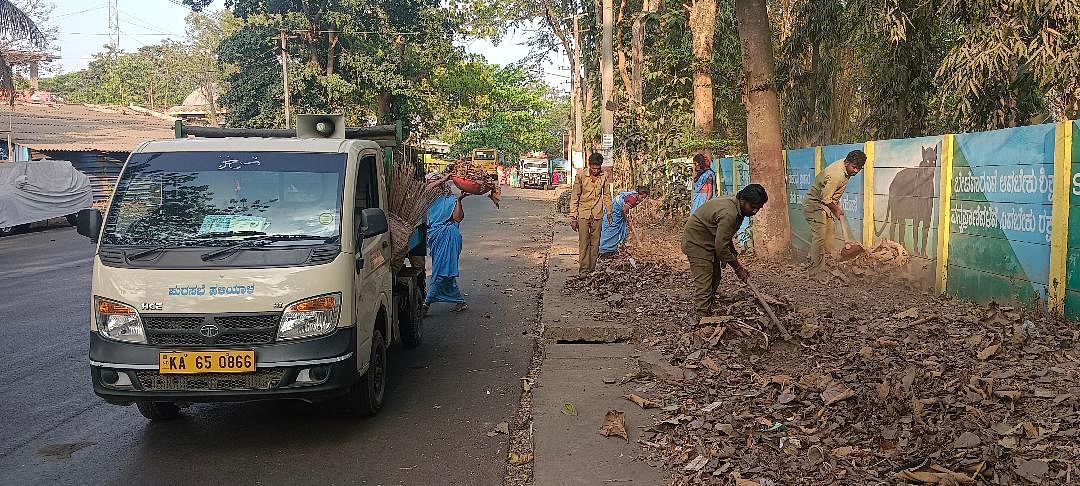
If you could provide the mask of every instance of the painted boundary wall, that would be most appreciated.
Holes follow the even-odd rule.
[[[870,247],[883,238],[901,243],[913,257],[903,276],[958,297],[979,301],[1010,302],[1030,306],[1047,306],[1050,311],[1074,320],[1080,318],[1080,149],[1074,148],[1080,137],[1080,120],[983,132],[785,150],[793,249],[805,255],[810,237],[803,213],[803,202],[816,174],[854,149],[864,150],[868,158],[864,171],[851,179],[841,202],[851,226],[852,237]],[[748,183],[749,179],[732,180],[732,191]],[[833,250],[841,243],[840,227],[836,228]],[[727,157],[718,163],[726,169]]]
[[[913,259],[899,274],[935,290],[970,300],[1008,302],[1046,309],[1069,319],[1080,319],[1080,146],[1080,120],[982,132],[791,149],[784,151],[793,250],[805,256],[811,236],[803,212],[805,197],[817,173],[857,148],[868,154],[865,170],[850,180],[841,203],[848,217],[852,238],[871,248],[883,238],[903,244]],[[721,194],[730,194],[750,183],[748,158],[744,155],[714,158]],[[832,251],[840,247],[843,236],[837,226]],[[748,222],[742,228],[739,243],[748,244]]]

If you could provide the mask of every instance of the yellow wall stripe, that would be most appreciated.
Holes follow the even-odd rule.
[[[952,177],[955,146],[955,134],[945,134],[942,141],[943,151],[941,161],[939,199],[939,214],[937,240],[937,259],[936,263],[937,291],[944,294],[947,290],[948,267],[951,224]]]
[[[823,151],[821,146],[815,146],[815,165],[814,167],[815,175],[821,172],[823,164]]]
[[[1073,121],[1057,123],[1055,137],[1054,168],[1054,183],[1052,205],[1052,217],[1049,284],[1048,293],[1048,310],[1054,315],[1062,315],[1064,311],[1067,278],[1066,265],[1068,249],[1070,198],[1070,184],[1072,180],[1072,148]]]
[[[874,222],[874,167],[875,141],[867,141],[864,145],[864,151],[866,155],[866,161],[863,172],[864,181],[863,192],[863,245],[868,249],[873,247],[874,243],[874,231],[875,227]]]
[[[733,191],[737,192],[740,188],[740,176],[738,168],[738,163],[736,157],[732,156],[732,179]]]

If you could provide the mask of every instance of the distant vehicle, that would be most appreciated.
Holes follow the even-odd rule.
[[[75,215],[82,209],[90,208],[92,204],[92,189],[88,177],[73,167],[70,162],[58,160],[44,160],[40,161],[0,163],[0,236],[6,236],[25,231],[34,223],[45,222],[53,218],[66,217],[70,224],[75,224]]]
[[[550,186],[550,179],[549,162],[546,157],[526,157],[522,159],[521,168],[521,186],[527,188],[539,188],[544,189]]]
[[[497,149],[491,148],[476,148],[472,154],[472,161],[474,165],[482,169],[487,173],[493,175],[497,174],[496,166],[499,159],[499,153]]]

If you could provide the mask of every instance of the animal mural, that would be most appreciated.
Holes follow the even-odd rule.
[[[890,239],[904,244],[906,240],[907,221],[911,220],[913,248],[909,248],[912,253],[924,257],[928,257],[927,248],[934,207],[934,198],[936,194],[934,182],[937,163],[937,147],[921,147],[922,158],[917,167],[903,169],[898,172],[889,185],[888,203],[885,215],[885,223],[875,236],[880,237],[886,230],[891,228]]]

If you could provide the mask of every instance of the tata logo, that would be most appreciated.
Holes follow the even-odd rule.
[[[219,327],[215,324],[209,323],[200,327],[199,331],[201,335],[207,338],[213,338],[219,335],[220,331]]]

